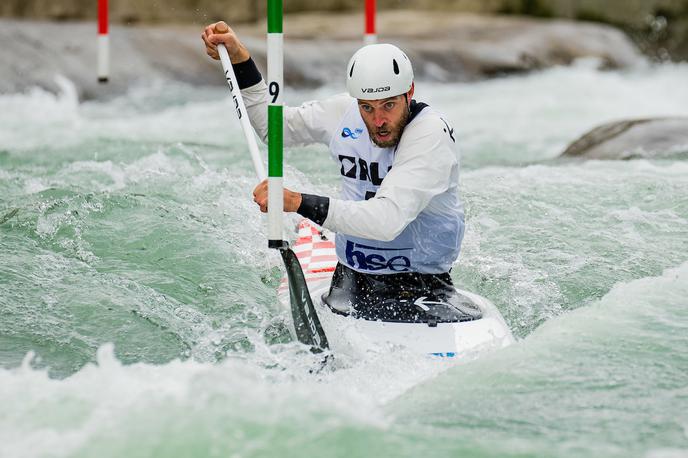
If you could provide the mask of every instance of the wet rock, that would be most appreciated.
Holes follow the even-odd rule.
[[[562,156],[589,159],[611,160],[618,159],[649,158],[669,158],[688,157],[688,117],[679,117],[675,118],[641,119],[608,123],[592,130],[573,143],[563,152]]]
[[[634,65],[643,60],[638,50],[624,33],[610,26],[564,20],[550,20],[505,16],[490,16],[422,11],[385,11],[379,15],[378,26],[381,41],[389,41],[400,44],[406,50],[422,60],[436,64],[448,72],[455,79],[472,79],[499,74],[506,74],[550,67],[556,65],[567,65],[580,58],[597,58],[607,68],[622,68]],[[285,33],[289,39],[330,40],[354,40],[357,45],[363,17],[356,15],[323,16],[312,14],[289,15],[285,28]]]

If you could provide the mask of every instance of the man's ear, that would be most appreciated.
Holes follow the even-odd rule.
[[[415,82],[413,82],[411,87],[407,94],[407,99],[410,106],[410,104],[414,94],[415,88]]]

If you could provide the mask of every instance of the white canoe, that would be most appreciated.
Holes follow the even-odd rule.
[[[398,348],[406,348],[415,353],[446,357],[457,357],[504,347],[514,342],[514,337],[496,307],[488,300],[476,294],[456,289],[461,302],[474,310],[479,309],[477,317],[467,321],[445,322],[397,322],[357,318],[336,312],[322,300],[322,296],[328,292],[337,261],[333,237],[305,218],[299,223],[297,240],[292,247],[301,265],[315,309],[333,353],[350,355],[355,358],[363,357],[368,352],[386,352]],[[282,280],[278,293],[281,305],[290,311],[289,287],[286,276]]]

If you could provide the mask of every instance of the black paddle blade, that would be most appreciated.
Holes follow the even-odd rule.
[[[309,292],[301,266],[295,253],[289,248],[284,248],[279,250],[282,256],[285,266],[289,285],[291,308],[297,339],[302,343],[311,346],[313,352],[318,352],[329,349],[329,345],[323,329],[316,312]]]

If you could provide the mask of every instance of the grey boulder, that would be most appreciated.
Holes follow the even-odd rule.
[[[677,117],[673,118],[637,119],[607,123],[592,130],[574,142],[562,153],[562,157],[609,160],[643,158],[673,158],[688,157],[688,117]]]

